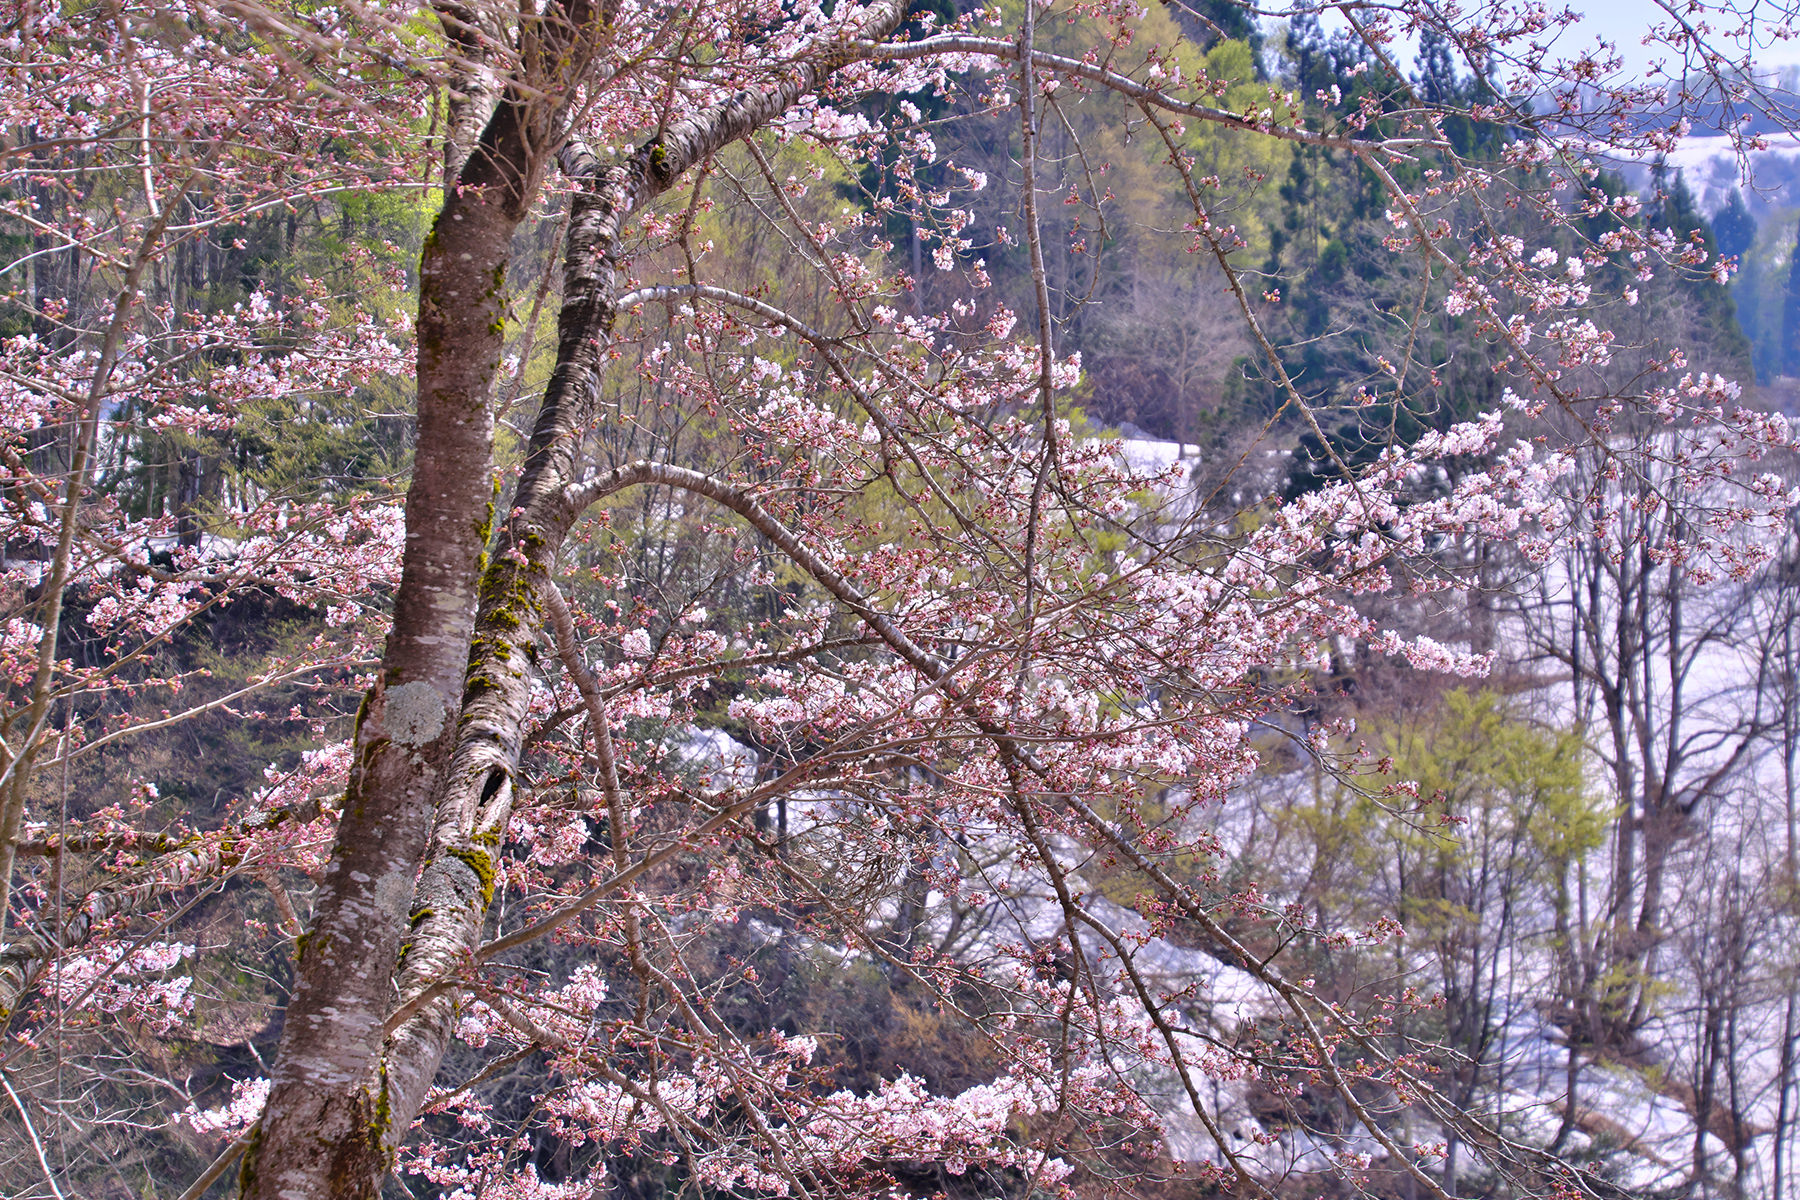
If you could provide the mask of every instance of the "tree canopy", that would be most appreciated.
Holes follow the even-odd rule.
[[[1720,247],[1747,245],[1742,205],[1712,230],[1682,180],[1658,166],[1640,198],[1616,170],[1666,156],[1703,109],[1742,143],[1785,111],[1755,70],[1757,48],[1792,31],[1731,10],[1656,17],[1664,74],[1639,80],[1537,5],[1194,5],[613,0],[44,5],[0,5],[0,451],[6,621],[0,632],[0,1064],[18,1148],[0,1167],[13,1193],[264,1197],[802,1195],[1619,1195],[1667,1155],[1599,1114],[1594,1073],[1627,1064],[1649,1100],[1681,1110],[1691,1195],[1790,1170],[1796,1010],[1750,951],[1793,923],[1795,725],[1780,605],[1791,597],[1789,425],[1731,381],[1750,369]],[[1785,761],[1787,837],[1708,890],[1694,829]],[[1691,949],[1695,1032],[1663,1035],[1665,983]],[[1698,901],[1710,916],[1676,940],[1673,914]]]

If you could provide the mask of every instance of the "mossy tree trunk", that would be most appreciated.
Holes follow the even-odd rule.
[[[689,169],[787,110],[851,57],[849,42],[891,34],[904,15],[904,0],[884,0],[870,8],[848,40],[796,64],[777,87],[741,93],[665,130],[623,161],[602,168],[577,142],[563,150],[563,169],[582,183],[566,240],[557,363],[535,423],[526,466],[491,560],[487,554],[494,510],[492,385],[502,348],[508,247],[563,139],[561,115],[545,97],[572,93],[581,73],[583,41],[603,30],[608,13],[572,3],[551,10],[546,26],[560,14],[568,54],[519,54],[520,63],[556,61],[559,80],[514,81],[464,164],[423,252],[418,330],[418,432],[402,580],[381,674],[359,718],[353,771],[338,835],[300,962],[268,1106],[241,1173],[245,1198],[375,1197],[431,1084],[455,1019],[454,993],[440,984],[475,943],[492,896],[496,854],[509,819],[536,648],[545,627],[545,592],[564,538],[596,490],[576,498],[582,438],[592,427],[614,317],[622,224]],[[649,480],[621,474],[613,488]]]
[[[608,15],[584,0],[551,5],[531,34],[549,53],[519,56],[522,62],[551,62],[555,73],[511,81],[463,165],[423,248],[417,333],[417,436],[413,476],[407,497],[404,566],[380,673],[358,717],[353,766],[338,833],[301,951],[265,1116],[240,1174],[244,1197],[374,1197],[391,1161],[384,1134],[390,1108],[380,1055],[407,913],[454,745],[472,624],[494,501],[492,385],[501,354],[512,237],[543,184],[566,112],[557,100],[577,83]]]

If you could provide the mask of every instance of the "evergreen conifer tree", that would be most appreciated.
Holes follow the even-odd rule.
[[[1745,205],[1740,191],[1734,188],[1726,204],[1712,219],[1712,228],[1721,255],[1741,259],[1753,246],[1756,234],[1756,222]]]
[[[1800,266],[1800,229],[1797,229],[1795,246],[1789,253],[1789,272],[1782,313],[1782,353],[1780,361],[1781,373],[1787,375],[1800,375]]]

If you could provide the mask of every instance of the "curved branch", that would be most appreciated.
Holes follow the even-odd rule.
[[[948,663],[918,645],[848,579],[764,508],[751,494],[704,473],[667,464],[644,461],[628,464],[568,489],[566,503],[579,510],[624,487],[639,483],[655,483],[703,496],[738,514],[849,608],[886,642],[898,654],[936,683],[951,671]]]

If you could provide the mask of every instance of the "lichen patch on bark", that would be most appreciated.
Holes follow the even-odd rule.
[[[443,729],[446,707],[435,688],[421,680],[394,687],[386,693],[384,724],[389,737],[397,744],[407,746],[422,746],[434,741]]]

